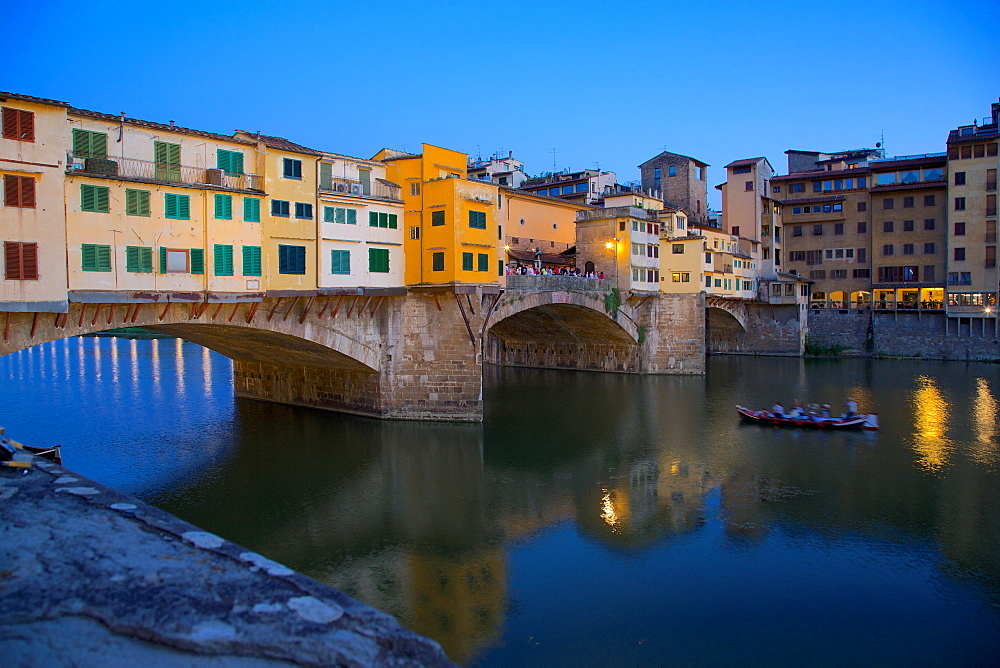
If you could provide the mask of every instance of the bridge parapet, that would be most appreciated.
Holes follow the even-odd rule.
[[[617,286],[617,281],[610,279],[602,279],[573,276],[549,275],[515,275],[506,277],[506,290],[514,290],[527,292],[532,291],[568,291],[591,292],[609,292]]]

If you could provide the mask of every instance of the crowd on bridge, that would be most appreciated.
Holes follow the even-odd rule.
[[[520,275],[543,276],[570,276],[584,278],[592,278],[605,279],[605,272],[585,272],[573,267],[555,267],[551,268],[547,267],[538,268],[533,265],[528,264],[522,265],[508,264],[505,270],[505,274],[509,276]]]

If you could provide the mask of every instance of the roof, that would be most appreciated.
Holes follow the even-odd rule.
[[[832,171],[818,170],[803,172],[796,172],[786,175],[773,176],[771,180],[776,181],[801,180],[827,180],[832,177],[848,177],[857,174],[866,175],[871,172],[871,166],[866,167],[859,167],[851,169],[837,170]]]
[[[760,160],[767,160],[764,156],[754,158],[737,160],[725,165],[725,169],[726,168],[745,166],[749,166],[757,164]]]
[[[998,124],[987,125],[976,127],[973,134],[961,135],[958,129],[950,130],[947,142],[948,144],[972,142],[995,138],[998,136]]]
[[[868,168],[874,171],[878,171],[902,167],[919,166],[937,164],[944,165],[947,161],[946,153],[938,153],[909,158],[902,158],[891,160],[869,162]]]
[[[70,107],[69,103],[56,100],[8,92],[0,92],[0,99],[5,98],[13,99],[40,104],[44,104],[63,107]]]
[[[926,181],[913,183],[897,184],[890,184],[878,185],[871,187],[869,191],[873,193],[891,191],[914,190],[920,189],[943,188],[947,188],[947,181],[944,179]]]
[[[537,198],[545,200],[549,202],[558,203],[576,209],[597,209],[601,207],[571,201],[562,197],[557,197],[538,193],[511,186],[501,185],[497,185],[498,189],[511,193],[515,193],[520,196]],[[577,193],[582,195],[587,193]]]
[[[709,164],[692,157],[681,154],[671,153],[673,152],[664,151],[637,166],[640,168],[664,156],[672,156],[686,159],[692,161],[698,165],[705,167],[710,166]]]
[[[281,137],[264,135],[257,133],[249,133],[241,131],[263,143],[266,147],[293,152],[302,153],[310,155],[322,156],[322,152],[311,149],[295,143]]]
[[[831,202],[843,201],[846,199],[844,195],[816,195],[799,198],[780,200],[776,200],[784,206],[803,204]]]
[[[196,136],[228,142],[251,145],[251,142],[233,136],[193,129],[180,126],[136,119],[126,116],[109,114],[72,107],[67,110],[67,115],[89,118],[116,123],[124,123],[132,126]]]

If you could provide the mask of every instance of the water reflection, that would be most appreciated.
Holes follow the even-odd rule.
[[[109,401],[109,383],[93,383],[99,359],[89,347],[63,361],[85,371],[57,384],[33,383],[31,353],[0,357],[0,376],[26,390],[0,409],[0,423],[40,444],[60,437],[72,469],[133,493],[185,519],[322,580],[399,618],[404,625],[439,640],[454,661],[503,665],[533,663],[704,663],[799,663],[819,646],[831,647],[830,662],[848,663],[862,650],[870,662],[971,663],[1000,641],[996,603],[1000,603],[1000,478],[997,474],[997,402],[982,366],[898,362],[711,359],[707,377],[649,377],[487,368],[484,425],[439,425],[378,421],[232,398],[231,363],[188,343],[100,339],[98,351],[119,347],[132,366],[132,406]],[[789,395],[837,401],[848,393],[883,419],[881,433],[799,432],[739,423],[731,407]],[[907,601],[907,623],[866,624],[860,619],[898,619],[900,601]],[[159,346],[174,345],[175,366],[161,362]],[[972,405],[971,417],[950,407]]]

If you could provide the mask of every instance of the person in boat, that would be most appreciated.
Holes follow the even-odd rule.
[[[823,404],[822,409],[820,415],[825,418],[831,418],[831,408],[829,404]]]
[[[771,408],[771,412],[773,416],[778,417],[784,417],[784,409],[783,405],[779,402],[775,402]]]
[[[790,413],[792,418],[801,419],[805,417],[805,412],[803,409],[801,400],[795,400],[794,405]]]
[[[858,413],[858,404],[852,397],[848,397],[845,402],[845,410],[847,418],[851,418],[855,417]]]

